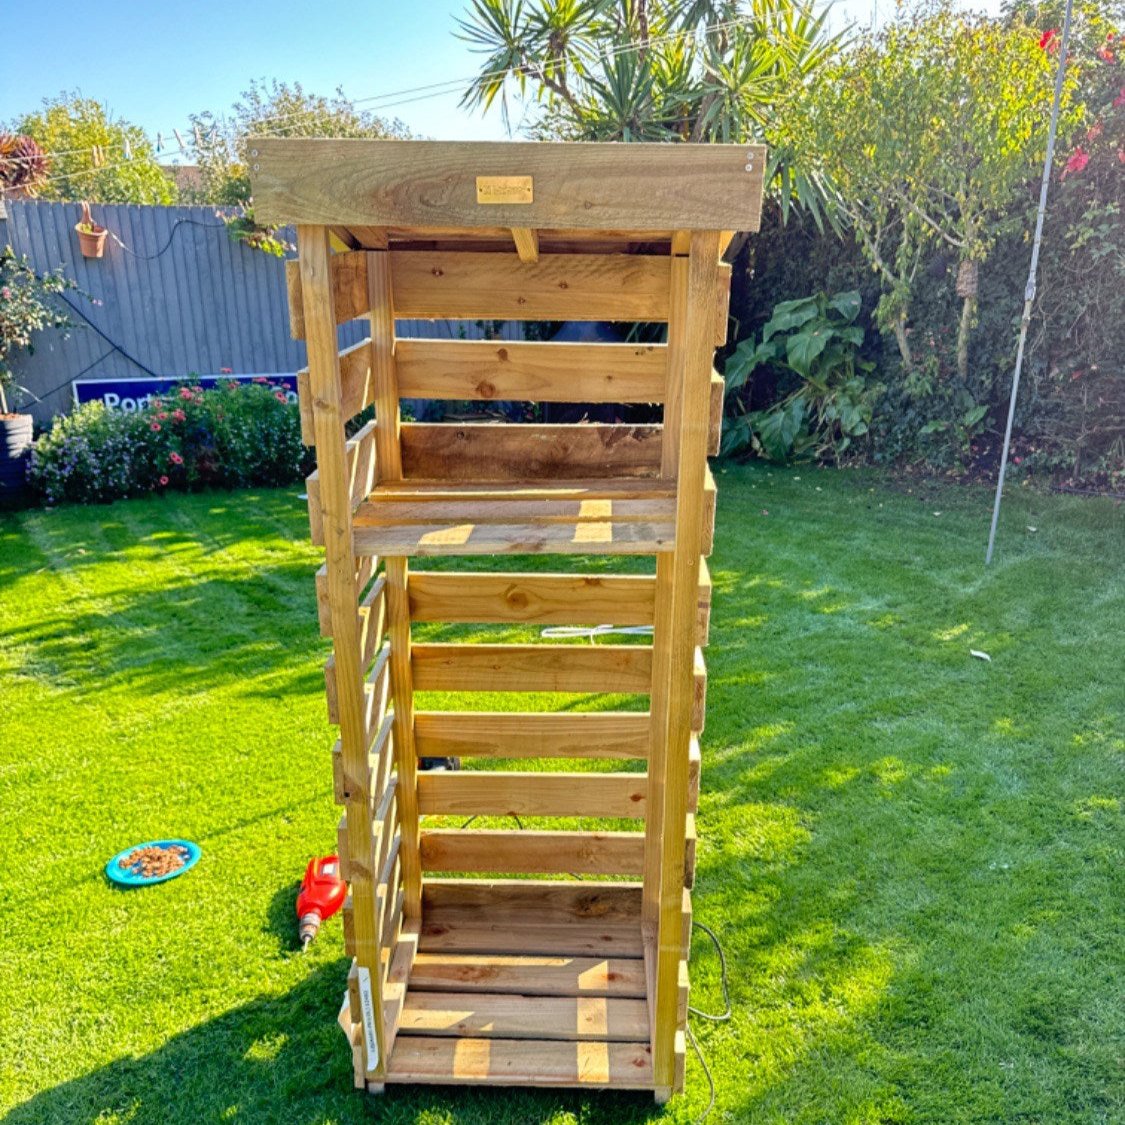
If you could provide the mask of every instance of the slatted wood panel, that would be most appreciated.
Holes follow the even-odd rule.
[[[646,758],[649,751],[649,718],[647,713],[594,712],[590,713],[448,712],[417,711],[415,715],[415,739],[419,757],[537,758]]]
[[[562,816],[609,818],[640,818],[644,816],[646,779],[644,774],[458,771],[420,774],[418,778],[419,811],[424,814]]]

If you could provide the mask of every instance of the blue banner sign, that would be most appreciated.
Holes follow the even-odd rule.
[[[284,389],[288,400],[293,403],[297,402],[295,373],[243,374],[221,374],[214,375],[193,375],[189,378],[164,378],[142,377],[131,378],[77,379],[72,381],[73,394],[76,405],[93,401],[102,401],[107,409],[134,412],[144,410],[153,395],[163,395],[179,385],[188,384],[211,388],[222,382],[248,383],[256,380],[267,380],[279,389]]]

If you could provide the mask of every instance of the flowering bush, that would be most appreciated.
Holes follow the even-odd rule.
[[[232,380],[207,391],[197,384],[185,384],[150,400],[143,410],[130,413],[109,411],[100,403],[84,404],[68,416],[57,418],[50,432],[41,437],[33,448],[29,476],[33,488],[46,503],[106,501],[170,489],[289,484],[311,470],[312,454],[301,443],[298,409],[288,399],[289,384],[262,378],[249,386]]]

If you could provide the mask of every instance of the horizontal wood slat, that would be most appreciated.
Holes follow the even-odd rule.
[[[341,392],[341,414],[346,420],[354,417],[374,401],[374,392],[371,361],[371,342],[369,337],[339,352]],[[296,375],[302,438],[304,445],[315,447],[315,434],[313,424],[313,401],[308,368],[302,368]]]
[[[640,921],[642,908],[641,884],[629,881],[579,883],[572,880],[468,879],[426,878],[423,885],[422,901],[423,909],[466,912],[494,911],[515,923],[548,923],[597,919],[603,921]]]
[[[382,721],[382,715],[385,710],[385,704],[388,648],[383,646],[365,683],[365,691],[368,701],[368,729],[373,732]],[[324,671],[329,721],[334,724],[339,723],[338,702],[338,689],[336,677],[336,663],[334,653],[326,662]]]
[[[373,420],[363,426],[354,437],[345,442],[345,468],[353,513],[376,485],[377,474],[375,434],[375,421]],[[323,512],[321,507],[319,473],[318,468],[306,480],[311,538],[314,545],[324,546]]]
[[[386,632],[385,578],[380,575],[358,608],[360,633],[360,667],[365,671],[381,645]],[[326,691],[331,701],[335,701],[337,697],[336,671],[336,657],[334,652],[328,658],[325,665]],[[335,702],[329,703],[330,713],[335,713]]]
[[[651,1047],[643,1043],[574,1042],[522,1039],[431,1038],[404,1034],[398,1038],[385,1075],[387,1083],[559,1087],[651,1089],[653,1084]]]
[[[721,444],[723,416],[725,396],[725,381],[722,375],[714,371],[711,376],[710,391],[710,408],[707,453],[708,457],[714,457],[719,455]]]
[[[533,713],[416,711],[415,716],[415,744],[418,757],[551,758],[590,758],[645,759],[649,753],[649,717],[647,712]]]
[[[321,636],[332,637],[331,612],[327,584],[327,564],[323,564],[315,573],[315,589],[318,619]],[[357,603],[361,593],[371,580],[379,565],[379,557],[369,555],[356,557],[356,569],[354,574]]]
[[[395,313],[398,317],[471,319],[484,318],[529,320],[666,321],[670,312],[670,259],[653,255],[610,255],[584,254],[543,256],[537,262],[524,262],[514,253],[390,251]]]
[[[514,692],[545,691],[590,693],[621,692],[646,694],[650,691],[652,647],[641,645],[524,645],[438,644],[415,644],[412,649],[413,686],[419,691],[510,691]]]
[[[424,911],[420,929],[420,949],[426,952],[465,954],[508,954],[514,949],[529,955],[557,955],[632,958],[642,956],[643,946],[639,920],[572,919],[566,922],[536,922],[528,919],[525,912],[494,909],[468,911],[429,907]]]
[[[643,963],[639,959],[619,958],[592,958],[557,956],[489,955],[416,953],[408,984],[412,991],[442,991],[504,993],[525,996],[613,996],[642,999],[647,995]]]
[[[394,346],[400,393],[405,397],[444,400],[510,400],[543,402],[662,403],[666,390],[667,345],[602,344],[543,342],[452,341],[399,339]]]
[[[400,1036],[477,1037],[493,1040],[546,1040],[648,1043],[648,1005],[644,1000],[595,997],[540,997],[530,1003],[527,998],[502,994],[409,992],[401,1017]]]
[[[531,623],[539,625],[593,625],[608,623],[623,625],[652,625],[654,618],[655,580],[650,576],[617,575],[613,576],[521,573],[427,572],[412,570],[408,580],[408,593],[412,620],[420,622],[479,623]]]
[[[646,779],[644,774],[581,773],[458,771],[454,772],[423,772],[418,775],[419,811],[424,814],[464,814],[561,816],[641,819],[644,815]]]
[[[248,140],[255,213],[260,221],[357,227],[532,228],[602,230],[758,230],[766,152],[761,145],[631,143],[453,142],[253,137]],[[513,202],[492,196],[482,204],[478,177],[530,177],[529,201]]]
[[[441,481],[509,481],[655,477],[660,470],[661,425],[557,424],[502,425],[489,423],[448,424],[440,423],[404,423],[401,428],[403,466],[405,477]]]
[[[367,251],[357,250],[334,254],[329,257],[329,266],[333,306],[338,325],[363,315],[369,310],[367,278]],[[298,261],[290,260],[285,263],[291,334],[294,339],[304,339],[306,334],[302,285]]]
[[[429,829],[421,832],[421,852],[423,871],[450,872],[470,872],[623,875],[638,877],[642,874],[644,861],[644,834],[639,832],[567,832],[467,829]]]

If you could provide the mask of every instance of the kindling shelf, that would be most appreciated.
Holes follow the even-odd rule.
[[[334,644],[325,672],[329,719],[340,727],[332,758],[335,797],[344,807],[337,846],[350,891],[344,912],[346,949],[353,960],[339,1021],[352,1048],[356,1085],[376,1092],[394,1082],[650,1089],[661,1102],[683,1087],[691,917],[711,586],[706,564],[715,528],[715,484],[705,459],[718,451],[724,383],[712,368],[714,349],[725,341],[730,271],[720,260],[733,232],[758,229],[765,151],[758,146],[495,144],[261,138],[249,142],[256,216],[263,222],[297,223],[298,259],[287,264],[293,336],[307,340],[309,367],[298,375],[302,433],[319,462],[308,482],[310,533],[326,554],[315,581],[321,630]],[[645,405],[658,422],[545,424],[403,422],[399,400]],[[421,623],[519,626],[653,626],[651,643],[419,643],[411,629]],[[395,318],[537,322],[527,341],[397,339]],[[560,572],[415,569],[411,560],[433,557],[559,555]],[[521,693],[627,697],[633,710],[520,710]],[[546,339],[546,324],[582,320],[618,323],[622,343],[567,343]],[[651,556],[655,574],[565,571],[571,556]],[[415,693],[508,694],[514,706],[495,710],[442,710]],[[371,326],[366,340],[341,351],[337,326],[361,317]],[[422,772],[419,758],[459,757],[462,771]]]

